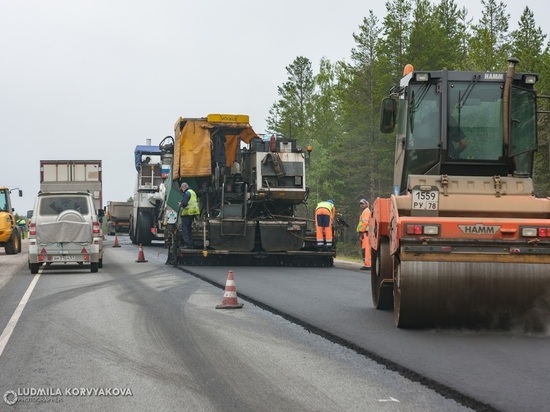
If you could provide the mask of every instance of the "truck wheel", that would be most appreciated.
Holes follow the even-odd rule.
[[[129,222],[129,236],[131,241],[133,245],[137,244],[137,243],[135,235],[135,229],[133,221],[133,217],[131,215]]]
[[[103,266],[103,260],[101,257],[98,262],[98,268],[102,268]]]
[[[40,264],[38,263],[29,263],[29,267],[31,274],[37,274],[39,270],[40,266]]]
[[[5,246],[5,251],[6,255],[11,255],[20,253],[21,249],[21,240],[19,232],[17,229],[14,229],[10,238],[8,242]]]
[[[94,273],[98,272],[99,267],[99,263],[97,262],[92,262],[91,265],[91,272]]]
[[[137,233],[137,240],[136,238],[137,243],[142,245],[147,246],[151,245],[152,235],[150,230],[153,225],[153,220],[151,214],[147,212],[140,211],[138,215],[136,231]]]
[[[389,239],[385,237],[381,239],[378,250],[372,250],[371,287],[373,304],[377,310],[388,310],[393,308],[393,287],[391,282],[393,275],[392,258],[390,254]]]

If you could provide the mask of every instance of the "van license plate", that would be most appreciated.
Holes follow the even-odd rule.
[[[53,256],[53,261],[74,261],[76,260],[76,256]]]

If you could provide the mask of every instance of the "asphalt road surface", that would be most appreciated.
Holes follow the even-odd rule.
[[[103,268],[97,273],[77,269],[43,270],[35,277],[26,269],[26,253],[13,257],[0,253],[0,392],[8,402],[0,400],[0,410],[155,410],[311,410],[438,411],[484,410],[535,411],[548,410],[549,337],[516,332],[464,331],[445,330],[405,331],[394,328],[391,313],[372,310],[368,274],[351,268],[320,269],[259,267],[197,267],[175,268],[165,265],[164,248],[147,246],[144,251],[147,262],[137,263],[137,248],[120,236],[121,248],[112,248],[112,238],[108,238]],[[228,271],[233,269],[242,310],[218,310]],[[22,305],[27,291],[28,302]]]

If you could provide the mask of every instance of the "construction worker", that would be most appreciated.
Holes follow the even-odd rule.
[[[325,247],[331,249],[333,246],[333,224],[336,214],[334,203],[332,200],[329,200],[318,203],[315,212],[316,238],[318,247]]]
[[[23,218],[19,218],[21,219],[17,220],[17,226],[19,227],[21,234],[22,239],[24,239],[26,238],[27,230],[27,223],[25,219]]]
[[[180,186],[180,191],[182,194],[182,198],[179,203],[180,209],[181,226],[183,246],[184,249],[193,249],[192,228],[192,224],[194,220],[200,213],[198,201],[196,193],[191,189],[187,183],[183,182]]]
[[[357,231],[359,234],[359,238],[361,246],[363,261],[364,266],[360,270],[370,270],[371,266],[371,249],[368,236],[369,225],[369,221],[371,214],[369,207],[369,202],[365,199],[361,199],[359,203],[360,207],[362,210],[357,227]]]

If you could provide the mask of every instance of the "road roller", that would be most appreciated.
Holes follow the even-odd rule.
[[[519,327],[546,331],[550,317],[550,199],[535,195],[533,176],[535,151],[548,140],[547,134],[539,143],[539,124],[543,97],[536,93],[537,74],[516,72],[517,59],[509,58],[506,72],[416,71],[408,64],[402,79],[382,102],[380,128],[383,133],[396,133],[394,186],[391,196],[377,198],[373,204],[369,235],[372,251],[371,279],[373,304],[378,309],[393,309],[396,326],[402,328],[444,327],[505,329]]]

